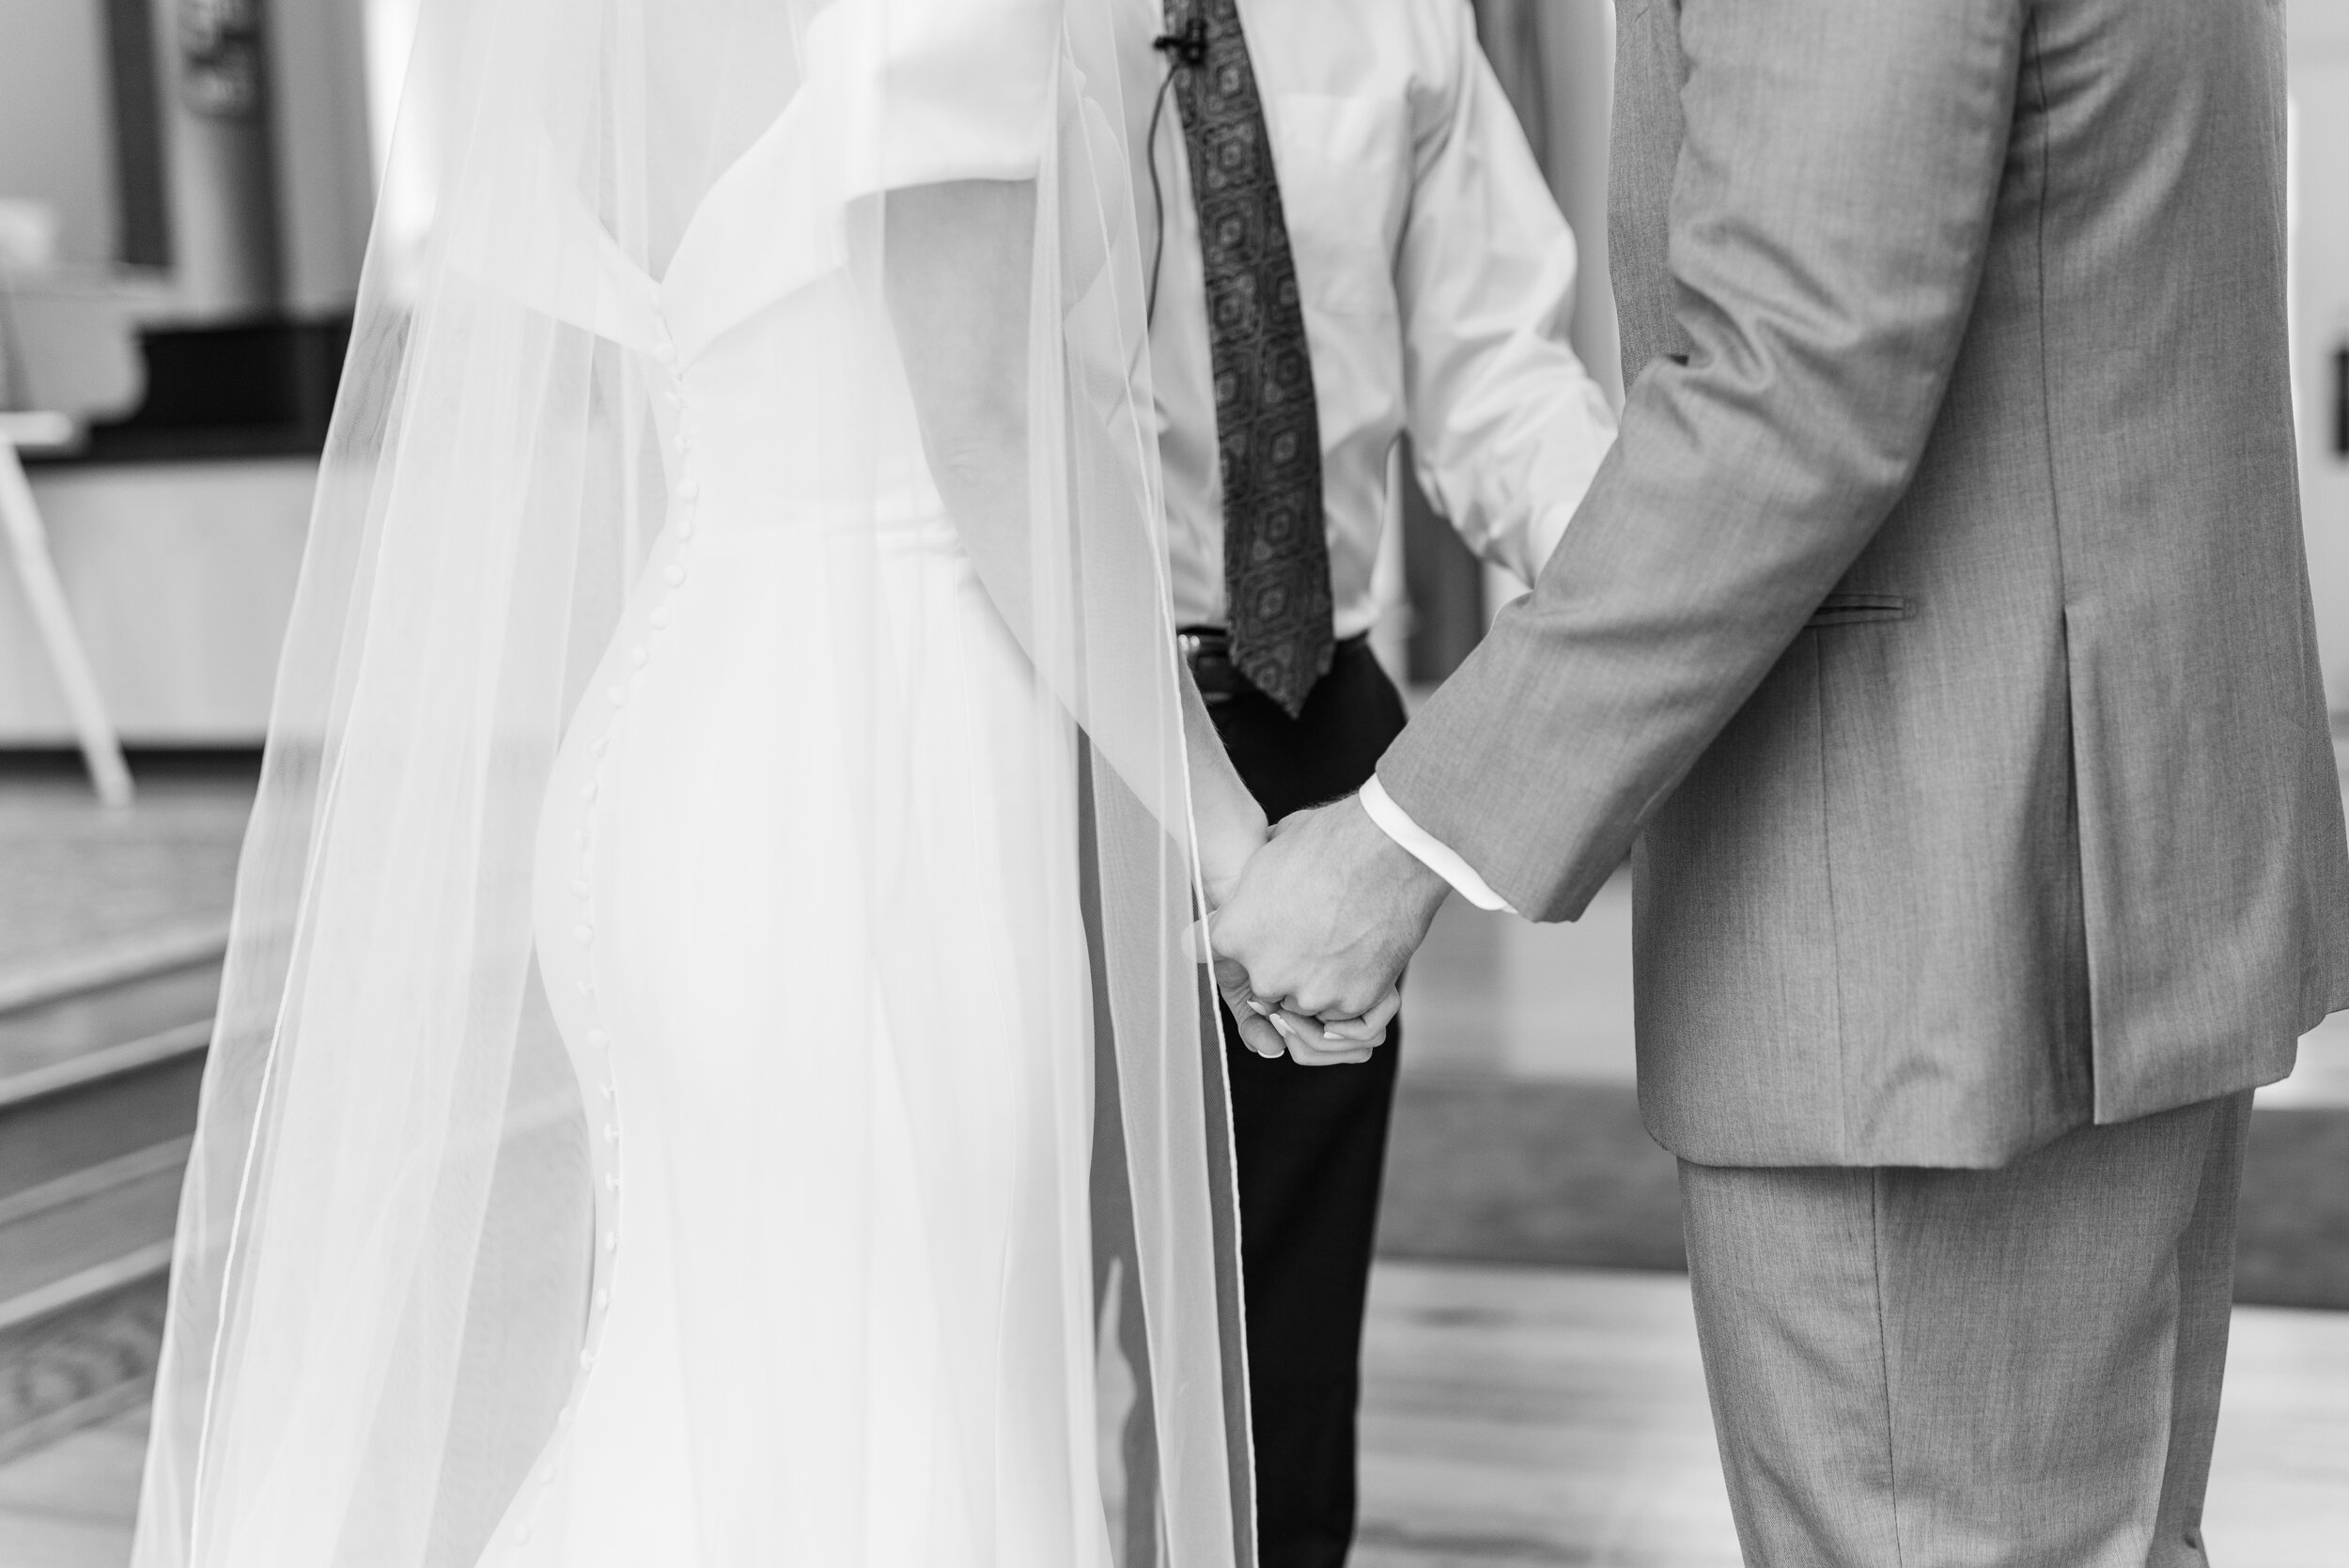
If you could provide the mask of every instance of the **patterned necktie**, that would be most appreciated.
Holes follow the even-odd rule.
[[[1177,43],[1175,79],[1203,254],[1223,497],[1224,563],[1232,660],[1241,675],[1295,718],[1333,653],[1332,609],[1316,411],[1304,321],[1267,127],[1236,0],[1168,0],[1169,43]]]

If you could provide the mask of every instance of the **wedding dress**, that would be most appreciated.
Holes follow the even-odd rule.
[[[1104,8],[1091,0],[453,0],[427,11],[400,133],[431,179],[413,231],[381,219],[272,727],[182,1222],[136,1559],[142,1568],[484,1563],[568,1568],[1234,1568],[1250,1557],[1244,1405],[1218,1054],[1202,1044],[1200,974],[1184,946],[1195,882],[1159,536],[1137,257]],[[892,193],[959,181],[1032,189],[1035,230],[1005,297],[1025,303],[1019,537],[982,539],[942,499],[886,293]]]
[[[1096,1481],[1088,1188],[1093,1097],[1084,937],[1076,923],[1076,756],[1069,723],[996,613],[924,471],[910,411],[879,435],[886,489],[845,525],[879,531],[861,617],[877,609],[876,690],[847,691],[826,675],[840,644],[826,554],[839,520],[826,496],[802,492],[823,419],[796,376],[803,340],[854,306],[817,288],[770,309],[677,367],[660,424],[677,460],[676,502],[554,765],[536,857],[537,955],[565,1042],[604,1123],[593,1146],[610,1266],[599,1278],[568,1456],[518,1509],[508,1561],[620,1568],[674,1563],[1107,1564]],[[892,979],[865,939],[882,889],[851,825],[864,811],[906,837],[920,886],[895,934],[943,1005],[909,1022],[876,1001]],[[715,1483],[685,1462],[703,1438],[736,1441],[766,1422],[782,1424],[772,1475]],[[850,735],[883,728],[891,767],[864,779]],[[992,1453],[994,1475],[966,1473],[972,1453]]]

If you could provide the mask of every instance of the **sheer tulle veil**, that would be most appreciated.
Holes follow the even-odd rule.
[[[863,780],[859,815],[839,825],[871,867],[863,920],[884,978],[866,1005],[900,1039],[954,1031],[957,1005],[930,962],[990,918],[924,900],[924,842],[894,815],[890,604],[874,586],[878,527],[901,487],[877,441],[895,378],[877,372],[887,193],[953,179],[1034,181],[1024,536],[1012,543],[1019,638],[1065,714],[1069,840],[1031,875],[1087,932],[1092,1025],[1076,1042],[1098,1070],[1093,1206],[1106,1328],[1133,1374],[1101,1378],[1118,1560],[1213,1568],[1253,1560],[1221,1056],[1201,1047],[1204,990],[1185,939],[1198,899],[1158,502],[1138,249],[1108,0],[424,0],[393,156],[393,196],[372,245],[278,687],[180,1223],[135,1557],[139,1568],[475,1564],[552,1445],[583,1366],[600,1252],[613,1246],[592,1151],[596,1112],[553,1023],[533,953],[533,846],[555,753],[661,522],[664,371],[758,312],[823,290],[842,318],[799,372],[820,392],[801,481],[828,517],[826,587],[844,632],[828,669],[775,675],[839,683],[838,732],[808,736]],[[723,248],[758,247],[734,296],[679,282]],[[972,98],[1030,134],[974,139],[957,117]],[[954,1106],[921,1103],[908,1119],[950,1137]]]

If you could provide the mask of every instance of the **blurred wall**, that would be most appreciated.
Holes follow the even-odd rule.
[[[2349,0],[2291,0],[2287,14],[2294,106],[2293,278],[2295,385],[2305,532],[2329,705],[2337,715],[2349,713]]]
[[[1478,0],[1480,36],[1578,241],[1580,259],[1579,288],[1571,334],[1576,349],[1619,408],[1623,392],[1618,337],[1610,280],[1607,232],[1607,180],[1615,23],[1612,0]]]
[[[267,40],[274,83],[275,163],[285,310],[299,318],[347,313],[354,300],[374,206],[375,163],[372,147],[367,0],[272,0]]]
[[[51,205],[60,216],[60,258],[72,265],[95,267],[115,261],[118,243],[113,102],[107,58],[108,38],[101,0],[0,0],[0,196],[30,198]]]
[[[47,202],[60,213],[62,258],[84,268],[126,264],[162,266],[170,285],[159,314],[183,321],[333,317],[350,307],[374,201],[366,47],[367,0],[0,0],[0,194]]]

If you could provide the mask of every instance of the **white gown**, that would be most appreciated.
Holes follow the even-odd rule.
[[[438,150],[430,242],[412,256],[379,226],[277,699],[181,1220],[135,1560],[156,1568],[1234,1568],[1250,1559],[1245,1406],[1219,1052],[1201,1038],[1201,972],[1184,944],[1196,896],[1121,109],[1098,0],[428,0],[401,137]],[[926,464],[878,255],[886,193],[976,179],[1026,182],[1035,242],[1007,283],[1027,291],[1029,501],[1016,542],[1029,569],[1017,639],[979,579]]]
[[[1088,1180],[1093,1110],[1089,990],[1075,903],[1075,755],[1068,725],[988,601],[922,467],[909,411],[880,458],[894,489],[850,511],[806,494],[823,412],[806,404],[803,341],[846,303],[820,291],[767,311],[682,366],[660,421],[677,475],[668,518],[560,752],[537,843],[538,962],[589,1103],[606,1205],[589,1339],[593,1366],[515,1560],[595,1568],[789,1564],[1086,1568],[1108,1560],[1095,1456]],[[944,1005],[898,1017],[905,987],[874,964],[876,920]],[[844,595],[833,558],[839,528],[879,530]],[[839,679],[842,652],[871,631],[870,679]],[[735,1474],[727,1446],[773,1468]]]

